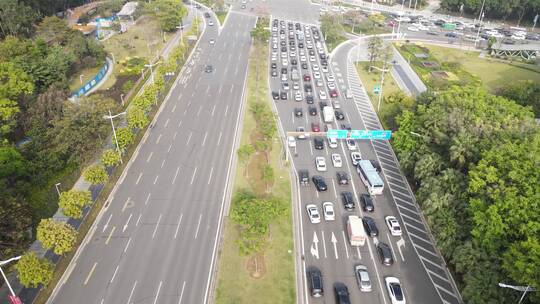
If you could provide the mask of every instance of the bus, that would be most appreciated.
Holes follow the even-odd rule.
[[[357,166],[357,171],[362,181],[367,188],[370,195],[378,195],[383,194],[384,184],[381,178],[376,170],[373,166],[370,160],[360,160]]]

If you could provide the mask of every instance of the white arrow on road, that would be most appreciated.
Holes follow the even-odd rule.
[[[402,251],[402,249],[401,248],[405,246],[405,240],[404,242],[403,238],[399,238],[401,239],[396,242],[396,243],[398,247],[398,248],[402,261],[405,261]]]
[[[316,232],[314,231],[313,239],[313,243],[310,250],[312,255],[317,259],[319,259],[319,255],[318,244],[319,240],[318,240]]]
[[[335,256],[336,259],[339,259],[338,255],[337,246],[337,240],[333,232],[332,233],[331,242],[333,243]]]
[[[131,213],[127,221],[126,222],[126,223],[123,227],[122,233],[123,232],[127,229],[129,223],[132,216],[132,215]]]

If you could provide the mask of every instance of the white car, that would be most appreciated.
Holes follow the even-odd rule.
[[[356,142],[352,139],[347,139],[346,142],[347,148],[351,151],[356,151],[358,148]]]
[[[322,87],[323,85],[323,81],[320,79],[316,79],[315,83],[317,87]]]
[[[385,222],[389,230],[393,236],[400,236],[402,235],[402,231],[399,223],[395,216],[386,216],[385,218]]]
[[[354,269],[355,269],[355,274],[358,286],[362,292],[368,292],[372,291],[371,281],[370,280],[368,271],[366,266],[362,265],[356,265]]]
[[[309,59],[311,62],[315,62],[316,61],[315,56],[310,56]]]
[[[335,219],[335,215],[334,206],[332,202],[324,202],[322,205],[323,215],[324,213],[324,219],[327,221],[334,221]]]
[[[211,19],[208,23],[209,26],[213,26],[214,24],[212,20]]]
[[[209,42],[210,45],[214,45],[215,43],[215,39],[210,39]],[[277,44],[276,47],[277,49]]]
[[[306,137],[305,128],[300,126],[296,128],[296,132],[300,133],[297,135],[297,139],[306,139]]]
[[[293,82],[293,89],[298,90],[300,89],[299,83],[297,82]]]
[[[515,40],[523,40],[527,37],[525,35],[521,35],[514,33],[516,34],[514,34],[510,37]]]
[[[296,147],[296,140],[294,136],[288,136],[287,142],[289,147],[293,148]]]
[[[286,52],[282,52],[281,54],[281,58],[287,58],[287,53]]]
[[[301,92],[297,91],[295,94],[295,101],[302,101],[303,98]]]
[[[340,155],[341,154],[334,153],[336,154],[332,154],[331,157],[333,165],[336,168],[341,168],[343,166],[342,159]]]
[[[308,204],[306,207],[307,212],[311,223],[313,224],[320,223],[321,221],[320,215],[316,205],[312,204]]]
[[[417,32],[419,31],[419,28],[415,26],[410,26],[406,28],[408,29],[406,30]]]
[[[313,75],[315,79],[320,79],[321,78],[321,74],[318,72],[314,72]]]
[[[296,57],[296,52],[295,51],[291,51],[290,54],[291,57]]]
[[[313,70],[315,71],[319,71],[320,68],[319,67],[317,64],[313,64],[312,67]]]
[[[353,97],[352,91],[349,89],[348,88],[345,92],[345,97],[348,99],[352,99]]]
[[[327,99],[327,95],[325,91],[319,91],[319,97],[321,100],[325,100]]]
[[[398,278],[394,277],[385,277],[385,283],[387,290],[388,294],[392,304],[406,304],[406,300],[403,291],[401,284]]]
[[[306,62],[307,60],[306,56],[300,56],[300,61],[302,62]]]
[[[315,162],[316,166],[316,170],[320,172],[324,172],[328,170],[327,169],[326,162],[324,157],[316,157]]]
[[[330,148],[334,149],[338,148],[338,142],[336,138],[328,138],[328,144]]]
[[[325,73],[328,73],[329,71],[327,66],[322,66],[321,70]]]
[[[287,67],[288,65],[288,61],[285,57],[285,59],[282,59],[282,63],[283,67]]]
[[[335,79],[333,75],[329,74],[325,76],[327,77],[326,78],[328,82],[335,82]]]
[[[287,82],[283,82],[282,85],[283,90],[288,91],[290,88],[289,84]]]
[[[288,79],[287,74],[281,74],[281,81],[287,81]]]
[[[336,89],[336,86],[334,82],[327,82],[328,89],[332,90]]]
[[[356,166],[358,165],[360,160],[362,160],[362,157],[360,152],[351,152],[351,157],[352,163],[355,167]]]

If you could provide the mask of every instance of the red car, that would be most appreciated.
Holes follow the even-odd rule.
[[[310,75],[306,74],[303,75],[303,80],[306,81],[310,81],[311,79]]]
[[[313,122],[312,124],[311,122],[311,127],[313,132],[320,132],[320,127],[319,123],[317,123]]]
[[[330,90],[329,93],[330,97],[333,98],[337,98],[338,96],[337,90],[333,89],[334,90]]]

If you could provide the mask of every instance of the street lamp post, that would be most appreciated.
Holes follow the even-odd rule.
[[[7,260],[3,261],[0,261],[0,272],[6,283],[11,294],[9,298],[11,303],[20,303],[22,304],[22,301],[17,296],[14,292],[6,276],[1,267],[2,266],[13,261],[16,261],[20,259],[22,257],[20,256],[16,256],[18,257],[11,258]]]
[[[143,66],[150,68],[151,74],[151,82],[154,83],[154,75],[153,68],[154,66],[159,64],[161,62],[157,62],[153,64],[146,64]]]
[[[62,184],[60,183],[56,183],[55,186],[58,196],[60,196],[60,191],[58,186]]]
[[[389,71],[389,69],[386,69],[386,63],[384,63],[384,65],[382,69],[378,67],[374,66],[370,66],[370,68],[373,68],[377,70],[381,71],[381,79],[379,95],[378,100],[377,112],[379,112],[380,108],[383,91],[384,75],[384,73]]]
[[[114,124],[113,119],[119,116],[127,114],[125,113],[127,112],[122,112],[115,115],[114,116],[112,115],[110,109],[108,117],[107,115],[103,116],[104,119],[110,119],[111,124],[115,141],[116,145],[117,151],[120,157],[120,163],[124,163],[122,161],[122,155],[119,146],[116,133]]]
[[[83,78],[84,74],[80,74],[80,78],[79,76],[80,80],[80,83],[82,86],[83,82]]]
[[[519,291],[523,291],[523,293],[518,303],[519,304],[521,304],[527,293],[528,292],[532,292],[537,290],[528,285],[526,286],[515,286],[502,283],[498,283],[499,287],[513,289]]]
[[[124,99],[124,94],[122,94],[120,96],[121,100],[121,104],[123,107],[125,102]]]

